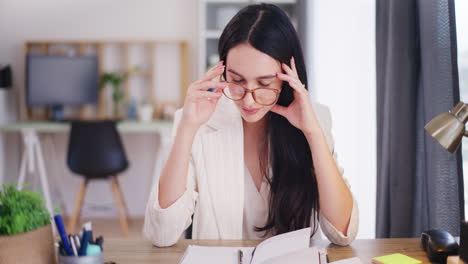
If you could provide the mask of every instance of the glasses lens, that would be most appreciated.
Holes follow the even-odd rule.
[[[255,90],[255,98],[258,104],[269,105],[275,103],[275,102],[277,98],[277,94],[275,90],[269,89],[257,89],[259,90]]]
[[[239,100],[244,96],[245,90],[243,87],[233,84],[228,84],[228,85],[225,89],[224,87],[223,93],[230,99],[235,100]]]

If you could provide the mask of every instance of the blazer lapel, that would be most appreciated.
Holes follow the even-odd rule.
[[[237,109],[233,103],[223,97],[218,103],[217,109],[206,125],[212,128],[201,135],[203,154],[206,173],[206,177],[216,219],[217,225],[219,231],[220,239],[242,239],[243,205],[244,207],[244,179],[243,172],[244,164],[242,119]]]

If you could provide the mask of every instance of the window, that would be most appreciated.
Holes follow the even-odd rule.
[[[456,19],[457,35],[458,57],[459,84],[460,88],[460,100],[468,104],[468,17],[462,14],[462,10],[468,10],[468,1],[464,0],[455,0],[455,11]],[[464,136],[462,144],[463,169],[464,173],[465,209],[465,219],[468,219],[468,138]]]

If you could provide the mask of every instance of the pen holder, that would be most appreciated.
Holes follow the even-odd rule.
[[[58,254],[58,264],[103,264],[104,262],[104,258],[102,253],[97,255],[91,256],[64,256],[60,254]]]

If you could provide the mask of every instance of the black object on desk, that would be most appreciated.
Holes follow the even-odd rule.
[[[441,262],[446,263],[447,257],[453,255],[457,255],[459,248],[458,244],[453,236],[449,232],[441,230],[429,230],[422,233],[421,238],[421,245],[422,249],[426,252],[428,259],[432,262]]]

